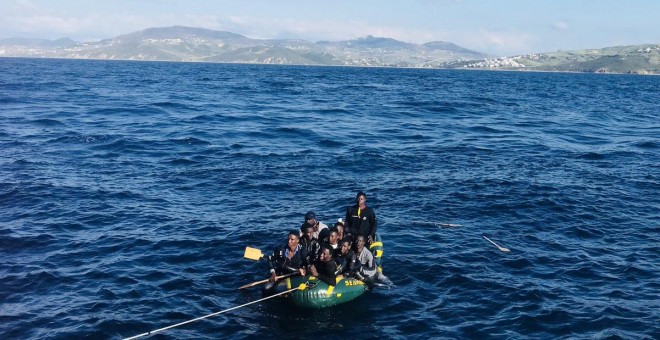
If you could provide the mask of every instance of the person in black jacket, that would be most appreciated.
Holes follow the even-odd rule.
[[[356,196],[356,204],[347,208],[346,213],[346,218],[345,220],[347,229],[350,234],[355,235],[360,234],[365,235],[367,243],[371,244],[375,238],[375,234],[377,230],[377,222],[374,210],[367,206],[366,203],[367,198],[365,192],[359,191]]]
[[[355,276],[358,272],[360,268],[361,264],[354,252],[351,248],[352,243],[349,239],[345,239],[341,241],[341,246],[340,251],[336,253],[334,260],[338,265],[337,273],[343,275],[347,277],[351,277]]]
[[[313,263],[317,259],[320,252],[321,245],[318,240],[314,237],[314,229],[312,225],[303,224],[303,233],[301,238],[300,243],[306,252],[306,263],[309,264]]]
[[[277,275],[287,274],[299,271],[301,275],[305,275],[306,256],[307,258],[306,250],[299,243],[299,233],[296,231],[292,231],[288,233],[287,241],[287,245],[276,248],[272,255],[268,258],[270,266],[271,277],[271,281],[275,281]]]
[[[336,264],[332,258],[332,250],[328,247],[324,245],[321,249],[320,255],[318,260],[311,266],[309,268],[311,274],[327,284],[331,286],[336,285],[336,272],[337,268]]]

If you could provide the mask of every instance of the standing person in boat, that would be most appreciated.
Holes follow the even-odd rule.
[[[309,225],[313,227],[314,233],[314,237],[320,242],[326,237],[325,233],[327,233],[328,226],[322,222],[317,220],[316,214],[312,211],[308,211],[305,215],[305,222],[301,228],[301,231],[305,225]]]
[[[357,277],[364,281],[372,282],[376,282],[388,285],[392,285],[392,282],[377,269],[375,262],[374,257],[370,250],[365,247],[366,239],[364,235],[358,234],[356,237],[356,255],[361,265],[359,273]]]
[[[365,236],[365,240],[369,244],[373,243],[377,229],[377,222],[375,214],[372,208],[368,207],[366,204],[367,197],[365,193],[361,191],[359,191],[356,196],[356,204],[347,208],[346,213],[346,225],[348,232],[354,235],[361,234]]]
[[[303,233],[300,242],[301,246],[305,249],[306,253],[306,263],[309,264],[313,263],[318,257],[320,252],[321,245],[318,240],[314,236],[314,231],[312,226],[305,224],[303,226]]]
[[[276,248],[273,254],[268,258],[270,266],[271,281],[275,281],[277,275],[287,274],[299,271],[303,277],[305,274],[306,256],[306,251],[299,243],[299,235],[297,231],[290,231],[287,237],[287,245]]]
[[[338,266],[337,272],[347,277],[354,277],[359,270],[361,266],[354,251],[351,249],[352,243],[349,239],[343,239],[340,244],[341,244],[340,250],[336,255],[334,259]]]
[[[332,257],[332,250],[326,245],[322,246],[319,258],[314,264],[309,267],[309,270],[311,274],[327,284],[331,286],[336,285],[336,273],[337,267]]]

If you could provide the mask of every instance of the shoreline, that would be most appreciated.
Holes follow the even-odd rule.
[[[398,69],[442,70],[477,71],[514,72],[558,73],[580,74],[626,75],[647,76],[659,76],[660,74],[648,71],[648,73],[600,72],[561,71],[551,70],[540,70],[520,68],[516,69],[504,68],[467,68],[459,67],[455,68],[433,67],[419,67],[413,66],[409,67],[395,66],[381,66],[359,65],[330,65],[308,64],[283,64],[236,62],[189,61],[158,60],[122,59],[92,58],[75,58],[47,57],[31,56],[27,57],[23,56],[0,56],[0,59],[34,59],[36,60],[43,59],[58,60],[101,61],[142,62],[169,63],[212,64],[243,65],[287,66],[310,67],[330,67],[369,68]]]

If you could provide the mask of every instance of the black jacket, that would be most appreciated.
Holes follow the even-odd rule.
[[[317,277],[322,281],[329,285],[334,286],[336,285],[336,273],[337,267],[334,261],[332,259],[326,262],[324,262],[319,260],[315,262],[315,266],[318,272]]]
[[[337,252],[334,259],[338,265],[337,272],[338,274],[342,274],[347,276],[351,276],[358,272],[360,268],[361,264],[354,252],[350,249],[347,254],[342,254],[341,251]]]
[[[269,262],[270,268],[275,270],[278,275],[286,274],[295,272],[307,265],[307,253],[305,247],[298,245],[298,248],[293,257],[289,259],[286,255],[286,251],[288,250],[288,246],[282,246],[275,249],[272,255],[268,258]]]
[[[371,235],[373,239],[377,230],[377,223],[374,211],[368,206],[363,210],[359,212],[359,205],[349,206],[346,211],[346,226],[350,233],[350,234],[355,235],[359,233],[367,237]]]
[[[310,264],[317,260],[319,256],[321,246],[318,240],[314,238],[308,242],[304,235],[300,239],[300,243],[306,252],[306,256],[305,263]]]

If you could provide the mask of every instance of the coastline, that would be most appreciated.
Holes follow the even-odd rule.
[[[413,66],[409,67],[395,66],[348,65],[331,65],[309,64],[301,64],[261,63],[235,62],[187,61],[159,60],[130,59],[84,58],[74,58],[46,57],[32,56],[28,57],[20,56],[0,56],[0,59],[27,59],[74,60],[107,61],[138,62],[176,63],[222,64],[233,65],[259,65],[282,66],[317,67],[336,67],[359,68],[407,69],[442,70],[476,71],[517,72],[557,73],[578,74],[592,74],[615,75],[659,76],[660,72],[656,73],[650,71],[625,73],[623,72],[587,72],[571,71],[543,70],[524,68],[510,69],[512,68],[478,68],[474,67],[470,68],[458,67],[454,68],[438,67],[423,67]]]

